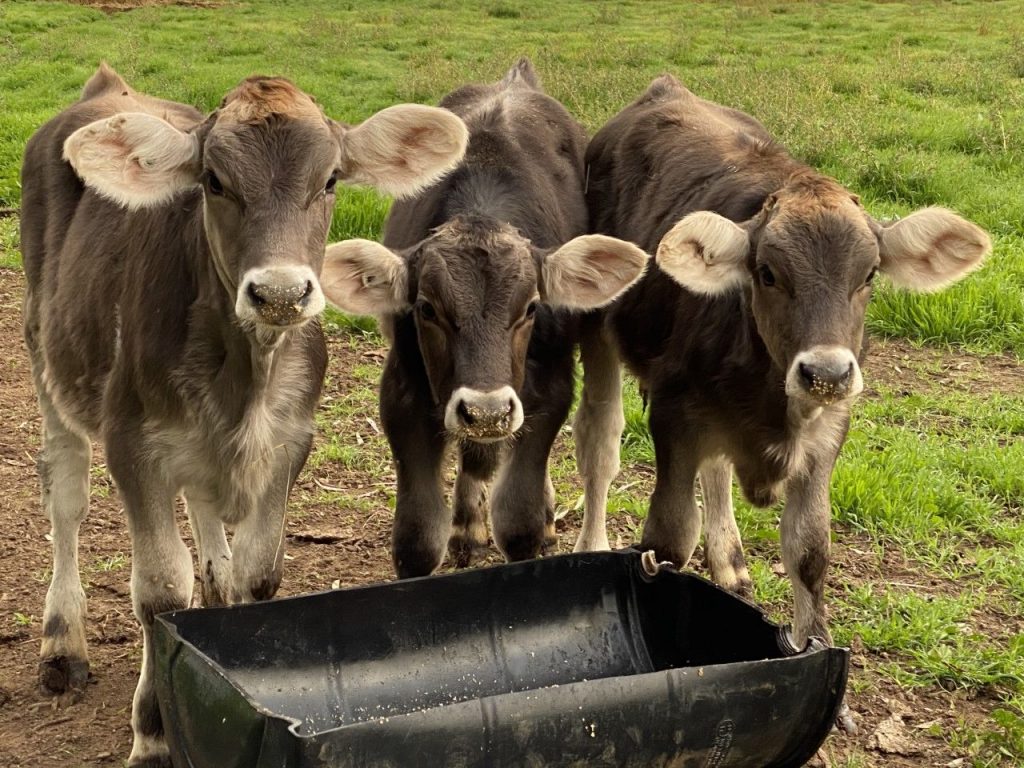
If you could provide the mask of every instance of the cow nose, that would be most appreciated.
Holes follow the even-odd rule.
[[[854,363],[845,359],[841,360],[826,359],[812,363],[806,362],[798,363],[799,382],[803,390],[814,399],[825,405],[844,398],[848,395],[854,370]]]
[[[445,425],[448,430],[463,437],[480,442],[487,442],[508,438],[521,426],[523,420],[521,403],[511,387],[506,386],[496,390],[485,392],[463,387],[454,392],[446,408]]]
[[[854,365],[850,362],[838,363],[831,361],[823,364],[815,364],[799,363],[799,372],[802,386],[809,392],[814,393],[819,390],[832,392],[842,395],[847,391]]]
[[[308,280],[303,284],[287,285],[279,285],[271,283],[264,283],[250,282],[248,289],[249,297],[254,306],[259,307],[269,304],[282,304],[304,306],[307,302],[313,291],[312,281]]]
[[[788,396],[802,400],[808,405],[819,407],[856,396],[863,390],[863,380],[856,357],[849,347],[838,345],[818,345],[808,348],[796,355],[787,373],[785,391]]]
[[[514,407],[512,401],[508,400],[492,408],[484,407],[462,400],[457,404],[456,413],[463,427],[467,429],[500,430],[503,424],[507,423]]]
[[[255,320],[268,325],[286,326],[303,321],[316,314],[323,308],[323,297],[314,275],[308,268],[285,268],[254,270],[245,276],[237,307],[240,317]]]

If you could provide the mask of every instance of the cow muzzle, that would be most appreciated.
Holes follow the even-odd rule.
[[[455,390],[448,402],[445,411],[445,426],[447,431],[454,436],[483,443],[493,442],[510,438],[522,425],[524,419],[522,405],[512,386],[505,386],[496,390],[485,392],[464,387]]]
[[[863,379],[856,357],[848,348],[840,346],[815,346],[798,354],[791,365],[787,375],[785,390],[788,396],[797,398],[818,406],[826,406],[855,396],[863,390]]]
[[[238,290],[236,302],[236,313],[240,320],[264,326],[271,326],[283,328],[303,323],[315,316],[324,309],[325,301],[316,274],[306,266],[289,266],[256,269],[250,270],[245,274]]]

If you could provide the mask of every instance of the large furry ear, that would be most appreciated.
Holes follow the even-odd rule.
[[[431,185],[457,166],[464,156],[468,140],[468,130],[460,118],[448,110],[412,104],[402,104],[383,109],[354,128],[341,129],[342,169],[346,182],[367,184],[395,197],[408,197]]]
[[[63,155],[86,185],[105,197],[129,209],[135,209],[164,203],[178,193],[197,184],[200,176],[200,143],[197,135],[183,132],[162,119],[150,114],[126,112],[85,125],[70,135],[64,143]]]
[[[657,249],[656,260],[659,267],[684,287],[698,294],[719,295],[738,287],[749,279],[745,263],[751,246],[747,230],[729,219],[708,211],[699,211],[685,216],[663,237]]]
[[[543,300],[552,305],[584,310],[598,308],[612,301],[636,281],[645,272],[648,255],[634,244],[604,235],[584,235],[570,241],[544,257],[541,272],[540,288]]]
[[[408,307],[407,293],[408,269],[406,262],[391,250],[376,242],[362,239],[352,239],[327,246],[321,276],[321,287],[328,300],[339,309],[352,314],[382,316],[400,311]]]
[[[955,282],[981,265],[984,258],[991,250],[991,239],[982,229],[945,208],[931,207],[913,213],[902,219],[887,225],[872,222],[879,244],[881,268],[896,285],[918,291],[935,291]]]

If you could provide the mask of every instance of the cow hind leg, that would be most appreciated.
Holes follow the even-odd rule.
[[[556,506],[556,496],[554,487],[549,474],[546,472],[544,492],[545,516],[544,536],[542,543],[542,554],[547,555],[557,551],[558,539],[555,522]]]
[[[574,421],[574,433],[576,458],[584,486],[584,518],[582,527],[574,548],[577,552],[606,550],[610,549],[606,529],[606,511],[609,487],[620,469],[619,453],[621,435],[625,425],[622,405],[621,372],[619,359],[612,342],[606,339],[599,328],[591,327],[583,332],[580,346],[583,369],[583,386]]]
[[[80,526],[88,511],[91,446],[87,437],[70,429],[65,425],[45,391],[40,386],[39,399],[43,420],[43,446],[38,462],[42,493],[42,504],[51,524],[53,571],[45,602],[39,674],[40,685],[44,692],[59,693],[84,687],[87,680],[89,667],[85,633],[86,597],[80,579],[78,560],[78,541]]]
[[[708,568],[714,581],[722,587],[746,598],[752,597],[752,584],[743,554],[741,539],[735,518],[732,502],[732,475],[731,464],[723,458],[704,463],[699,474],[704,510],[705,554]]]
[[[448,543],[448,553],[453,565],[459,568],[467,567],[486,556],[488,548],[487,518],[488,514],[488,483],[494,473],[497,462],[497,450],[493,447],[468,444],[460,448],[458,473],[456,478],[453,501],[453,521],[451,534]]]

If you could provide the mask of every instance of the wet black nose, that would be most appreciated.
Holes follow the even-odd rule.
[[[507,429],[515,405],[511,399],[497,404],[484,406],[461,399],[456,408],[456,414],[463,427],[483,433]]]
[[[848,361],[828,361],[814,364],[800,363],[799,368],[800,381],[803,388],[811,394],[827,396],[842,396],[848,389],[853,375],[853,363]]]

